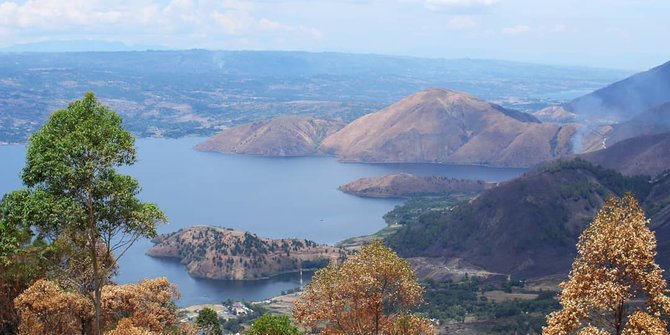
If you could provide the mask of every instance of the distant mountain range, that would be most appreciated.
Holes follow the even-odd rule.
[[[51,112],[82,96],[87,91],[94,91],[103,102],[123,116],[125,127],[140,137],[209,136],[224,128],[264,120],[282,115],[301,115],[349,122],[361,116],[378,110],[406,96],[429,87],[446,87],[471,93],[506,107],[524,111],[530,111],[561,102],[579,92],[585,93],[630,74],[619,70],[551,66],[490,60],[462,59],[432,59],[361,54],[266,51],[155,50],[151,51],[97,52],[0,52],[0,142],[22,142],[41,126]],[[49,50],[48,45],[22,46],[17,50]],[[100,50],[115,50],[122,45],[100,45]],[[77,50],[77,44],[85,44],[91,41],[75,41],[69,51]]]
[[[600,150],[626,139],[670,131],[670,62],[645,72],[640,73],[562,105],[545,108],[532,115],[505,108],[464,93],[446,89],[427,89],[411,95],[376,112],[362,116],[332,134],[302,143],[301,147],[309,146],[311,150],[297,150],[296,154],[329,154],[348,162],[411,162],[457,164],[477,164],[507,167],[529,167],[539,163],[574,154]],[[263,123],[276,127],[240,126],[223,132],[200,147],[205,150],[250,153],[266,152],[270,155],[296,145],[292,138],[305,139],[304,132],[288,129],[292,127],[302,128],[297,123],[314,121],[281,118]],[[252,143],[257,146],[252,150],[238,150],[222,142],[238,143]],[[534,116],[555,122],[541,122]],[[296,122],[296,126],[290,126],[289,122]],[[567,119],[576,122],[566,124]]]
[[[670,62],[661,65],[644,72],[639,73],[595,91],[589,94],[575,99],[564,105],[565,109],[574,113],[579,117],[589,120],[604,119],[604,120],[623,121],[628,120],[637,115],[652,108],[670,101]]]
[[[4,48],[0,48],[0,52],[107,52],[130,51],[159,50],[166,48],[155,45],[136,45],[130,46],[124,43],[116,41],[90,40],[53,40],[51,41],[46,41],[30,43],[17,44]]]
[[[341,161],[356,162],[411,162],[461,164],[476,164],[511,167],[525,167],[573,153],[571,139],[577,129],[575,125],[563,125],[539,122],[533,115],[504,108],[464,93],[445,89],[428,89],[409,96],[377,112],[366,115],[335,131],[341,124],[312,118],[280,117],[273,120],[244,125],[225,130],[196,148],[203,150],[257,154],[262,153],[274,156],[322,153],[337,156]]]
[[[638,136],[655,134],[670,131],[670,61],[647,71],[639,73],[561,105],[548,107],[535,112],[535,116],[545,121],[558,122],[577,122],[582,126],[575,139],[576,151],[583,152],[598,150],[626,139]]]
[[[571,153],[570,139],[576,130],[575,126],[542,123],[531,115],[507,109],[463,93],[445,89],[428,89],[412,95],[377,112],[361,117],[334,134],[324,139],[321,150],[334,155],[343,161],[364,162],[419,162],[461,164],[476,164],[513,167],[525,167]]]

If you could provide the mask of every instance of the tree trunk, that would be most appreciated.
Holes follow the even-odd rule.
[[[97,335],[102,335],[101,320],[101,288],[100,271],[98,261],[97,244],[98,240],[96,228],[96,224],[94,214],[92,200],[89,194],[88,204],[89,218],[89,225],[90,249],[93,266],[94,303],[95,311],[94,334]]]

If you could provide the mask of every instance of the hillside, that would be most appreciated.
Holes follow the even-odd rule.
[[[654,107],[670,101],[670,62],[661,65],[644,72],[638,73],[623,80],[619,81],[581,97],[575,99],[563,106],[566,110],[585,120],[594,121],[601,119],[617,122],[627,120],[636,115]]]
[[[658,134],[670,131],[670,102],[654,107],[639,114],[628,121],[618,124],[612,126],[612,131],[606,134],[606,144],[611,145],[626,139],[641,136]],[[669,94],[669,101],[670,99],[670,91]]]
[[[495,186],[495,183],[489,183],[479,180],[471,180],[457,179],[438,176],[418,176],[404,173],[384,176],[380,177],[362,178],[338,187],[341,191],[363,197],[384,198],[398,198],[415,196],[434,195],[461,194],[476,194]]]
[[[269,120],[259,121],[230,128],[224,130],[195,147],[197,150],[270,156],[302,156],[315,154],[323,139],[344,126],[342,122],[303,116],[281,116]]]
[[[543,161],[569,154],[571,150],[571,138],[577,128],[573,125],[559,125],[541,122],[531,115],[507,109],[463,93],[445,89],[428,89],[410,96],[377,112],[359,118],[323,141],[321,150],[345,161],[356,162],[418,162],[464,164],[478,164],[511,167],[527,167]]]
[[[650,184],[645,177],[625,177],[612,170],[606,170],[579,159],[571,161],[558,161],[487,191],[472,201],[458,206],[451,211],[421,216],[419,222],[406,226],[389,239],[389,243],[404,257],[426,257],[439,259],[443,263],[458,260],[489,271],[525,278],[567,273],[576,254],[575,246],[579,235],[585,226],[590,222],[609,194],[621,194],[632,190],[648,210],[656,207],[651,218],[655,225],[666,227],[668,218],[663,213],[668,212],[667,203],[662,203],[649,195],[660,193],[667,194],[667,183]],[[659,230],[658,240],[662,246],[670,235],[662,235]],[[670,252],[667,247],[662,247],[661,254]],[[670,258],[658,261],[668,264]]]
[[[670,132],[661,134],[644,136],[631,138],[617,143],[603,150],[596,151],[580,155],[584,159],[607,168],[614,169],[625,175],[644,175],[655,176],[664,171],[670,169]]]
[[[187,270],[192,276],[200,278],[237,280],[260,279],[287,272],[294,272],[300,269],[311,269],[325,266],[331,260],[337,260],[346,256],[346,252],[338,248],[317,244],[311,241],[302,239],[279,239],[275,240],[264,238],[245,232],[220,227],[200,226],[195,226],[172,233],[159,235],[154,241],[155,245],[146,253],[150,256],[157,257],[175,258],[185,265]]]

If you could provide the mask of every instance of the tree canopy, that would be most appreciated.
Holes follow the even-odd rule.
[[[221,323],[217,314],[213,309],[206,307],[199,311],[196,320],[196,325],[204,334],[209,335],[219,335],[223,334],[221,327]]]
[[[543,333],[547,335],[580,334],[604,335],[609,334],[668,334],[666,322],[660,317],[667,316],[670,311],[670,299],[666,294],[668,285],[661,275],[663,271],[655,261],[656,251],[656,239],[654,233],[650,230],[642,208],[630,193],[621,198],[613,196],[608,199],[591,224],[583,232],[577,245],[578,255],[573,264],[568,281],[561,284],[560,302],[562,309],[549,315]]]
[[[137,197],[141,189],[135,178],[117,173],[116,168],[135,163],[136,155],[133,136],[123,128],[121,117],[100,103],[93,93],[88,93],[80,100],[73,101],[67,108],[53,112],[45,125],[30,138],[27,148],[26,163],[22,173],[22,179],[27,188],[7,194],[3,201],[1,223],[3,246],[0,250],[0,262],[11,265],[11,254],[28,241],[42,241],[58,246],[58,250],[66,253],[57,260],[63,268],[61,272],[71,282],[65,286],[78,289],[82,294],[92,290],[95,313],[93,332],[99,334],[104,327],[101,314],[101,290],[113,274],[117,260],[138,238],[155,236],[157,223],[166,221],[166,217],[156,205],[140,201]]]
[[[264,315],[253,321],[249,329],[246,333],[248,335],[298,335],[300,334],[296,326],[292,324],[292,323],[288,316],[283,315],[281,316],[277,316],[269,314],[264,314]]]
[[[340,265],[333,264],[316,272],[311,283],[307,287],[299,300],[295,303],[294,314],[295,319],[306,328],[318,330],[323,334],[398,334],[398,330],[407,331],[407,334],[434,334],[432,324],[426,319],[409,313],[411,308],[422,302],[423,289],[418,283],[412,270],[406,261],[397,256],[392,250],[384,246],[381,241],[377,240],[361,248],[359,253],[352,256]]]

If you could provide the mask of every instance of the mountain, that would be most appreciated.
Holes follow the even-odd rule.
[[[382,198],[398,198],[416,196],[453,194],[476,194],[495,186],[495,183],[489,183],[479,180],[473,180],[457,179],[438,176],[419,176],[402,173],[378,177],[366,178],[362,178],[338,187],[341,191],[363,197]]]
[[[454,260],[459,260],[494,273],[510,274],[517,277],[528,278],[567,273],[575,256],[577,239],[583,229],[593,218],[608,195],[613,193],[620,195],[630,190],[641,200],[655,226],[668,227],[670,198],[667,181],[656,181],[652,183],[646,177],[626,177],[614,171],[599,167],[581,159],[568,161],[556,161],[483,193],[478,197],[447,212],[424,214],[417,223],[406,226],[388,239],[389,244],[404,257],[426,257],[439,260],[445,264]],[[662,254],[670,253],[670,228],[665,236],[659,232],[657,236],[660,244],[669,245],[658,251]],[[670,258],[658,259],[667,266]]]
[[[605,149],[580,155],[584,159],[607,168],[614,169],[625,175],[646,175],[654,177],[661,173],[670,169],[670,132],[667,133],[630,138],[619,142]]]
[[[281,116],[270,120],[259,121],[230,128],[224,130],[195,147],[197,150],[259,155],[270,156],[302,156],[315,154],[323,138],[335,132],[344,126],[342,122],[303,116]]]
[[[589,152],[604,149],[617,143],[624,140],[635,137],[670,132],[670,102],[652,108],[637,115],[631,119],[620,123],[586,126],[580,131],[576,137],[581,149],[580,152]]]
[[[542,123],[531,115],[501,107],[467,94],[446,89],[428,89],[412,95],[379,111],[359,118],[323,141],[321,150],[334,155],[344,161],[359,162],[412,162],[466,164],[479,164],[512,167],[527,167],[540,162],[571,153],[571,139],[577,126]]]
[[[221,227],[199,226],[193,226],[173,233],[160,235],[154,241],[155,245],[146,253],[151,257],[178,258],[192,276],[201,278],[235,280],[260,279],[287,272],[294,272],[303,269],[312,269],[325,266],[331,260],[337,260],[346,257],[347,253],[342,249],[323,245],[319,245],[312,241],[301,239],[278,239],[274,240],[260,237],[247,232],[234,230]]]
[[[658,134],[670,131],[670,102],[652,108],[637,115],[628,121],[618,124],[612,125],[612,130],[605,134],[606,144],[610,145],[629,138],[646,135]],[[670,91],[668,93],[670,100]]]
[[[121,51],[140,50],[146,50],[152,48],[144,47],[134,47],[132,48],[121,42],[97,40],[58,40],[56,41],[46,41],[13,45],[6,48],[0,49],[0,51],[9,52],[88,52],[92,51],[105,52]]]
[[[620,70],[551,66],[489,60],[463,59],[438,59],[329,52],[184,50],[109,52],[25,52],[21,53],[0,51],[0,142],[23,142],[40,127],[54,110],[66,107],[68,102],[81,97],[87,91],[94,91],[101,101],[121,115],[128,130],[141,137],[211,136],[221,129],[287,114],[312,116],[349,122],[361,116],[379,109],[412,93],[428,87],[450,87],[496,101],[506,107],[523,110],[536,110],[545,106],[556,96],[575,91],[590,91],[629,74]],[[78,50],[76,44],[68,47],[56,45],[54,50]],[[95,48],[103,50],[116,50],[114,44]],[[47,45],[31,50],[49,50]],[[136,50],[143,46],[127,46]]]
[[[627,120],[636,115],[654,107],[670,101],[670,62],[661,65],[644,72],[639,73],[571,101],[563,106],[567,111],[577,114],[578,118],[591,122],[600,122],[604,121],[612,123]]]

